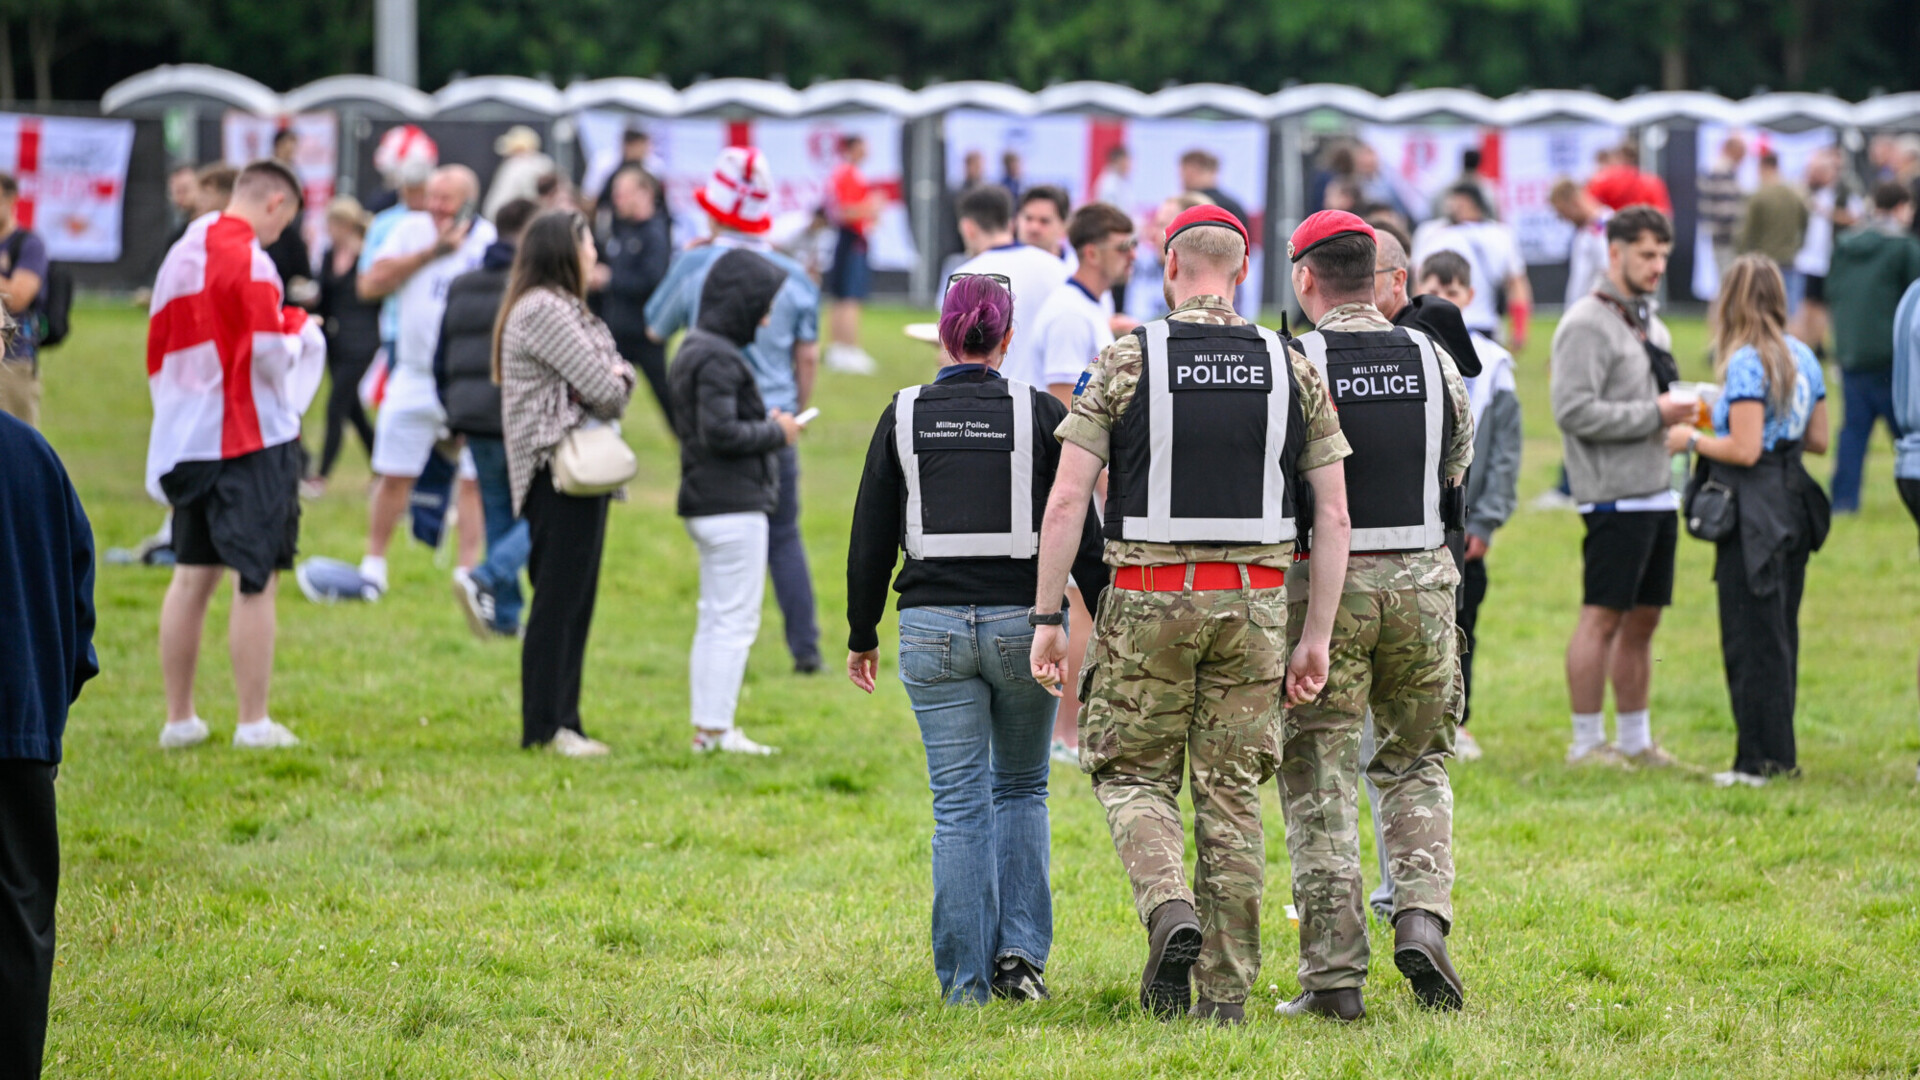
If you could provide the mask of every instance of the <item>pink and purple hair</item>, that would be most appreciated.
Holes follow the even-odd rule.
[[[968,275],[954,281],[946,293],[939,325],[940,340],[947,353],[956,359],[975,357],[983,359],[997,348],[1011,326],[1013,315],[1013,296],[1009,290],[993,279],[983,275]]]

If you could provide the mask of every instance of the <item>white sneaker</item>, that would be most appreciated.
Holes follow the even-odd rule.
[[[871,375],[877,372],[877,362],[861,347],[841,344],[828,345],[824,359],[825,366],[830,370],[841,373],[861,375]]]
[[[1455,757],[1464,762],[1479,761],[1483,756],[1483,752],[1476,740],[1466,728],[1459,728],[1456,733]]]
[[[266,749],[291,747],[299,744],[300,740],[287,728],[269,719],[264,719],[258,722],[237,724],[232,744],[238,748]]]
[[[605,744],[585,736],[571,729],[561,728],[547,745],[551,751],[561,756],[572,757],[585,757],[602,756],[610,753],[610,748]]]
[[[1757,788],[1766,786],[1770,780],[1766,777],[1742,772],[1735,770],[1731,770],[1714,774],[1711,778],[1713,785],[1717,788],[1726,788],[1739,785]]]
[[[209,737],[209,730],[204,721],[196,716],[185,721],[165,723],[159,738],[159,746],[164,749],[176,749],[192,747],[205,742]]]
[[[376,591],[376,595],[370,596],[369,599],[376,599],[388,590],[388,574],[384,560],[378,563],[374,563],[367,559],[363,559],[356,569],[366,584]]]
[[[1050,749],[1050,757],[1053,762],[1078,768],[1080,761],[1078,746],[1070,746],[1063,741],[1057,739],[1052,742]]]
[[[746,736],[737,728],[730,728],[718,733],[708,733],[697,729],[693,743],[693,752],[698,753],[719,752],[758,755],[770,755],[778,752],[777,748],[757,743]]]
[[[471,631],[482,641],[490,641],[500,636],[494,629],[495,609],[493,596],[474,581],[469,570],[464,567],[453,570],[453,591],[460,603]]]

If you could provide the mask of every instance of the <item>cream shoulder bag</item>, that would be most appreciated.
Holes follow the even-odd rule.
[[[563,494],[580,497],[608,494],[623,486],[637,474],[637,458],[622,438],[616,425],[590,420],[569,432],[554,449],[550,469],[555,489]]]

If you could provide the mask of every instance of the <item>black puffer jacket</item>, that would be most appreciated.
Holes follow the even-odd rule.
[[[676,433],[680,441],[682,475],[676,508],[683,518],[746,512],[773,513],[778,499],[777,451],[786,444],[784,431],[771,420],[741,349],[751,341],[786,278],[771,262],[749,251],[732,250],[712,265],[702,289],[697,325],[686,336],[667,373]]]
[[[506,289],[515,251],[513,245],[497,241],[486,250],[481,267],[455,278],[450,284],[433,366],[440,397],[448,415],[448,428],[454,433],[502,439],[501,388],[493,381],[491,356],[494,324]]]

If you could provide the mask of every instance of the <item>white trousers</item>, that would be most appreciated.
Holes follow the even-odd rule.
[[[686,518],[684,525],[698,547],[700,559],[700,593],[697,624],[690,657],[691,720],[695,727],[714,730],[732,728],[749,653],[758,633],[767,569],[769,517],[762,513],[737,513]]]

